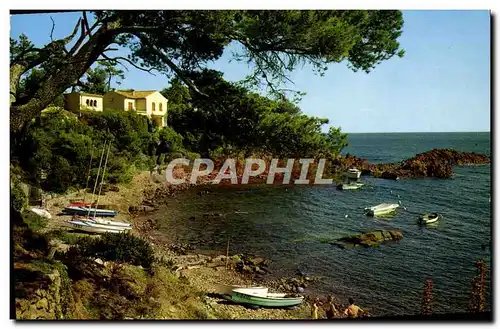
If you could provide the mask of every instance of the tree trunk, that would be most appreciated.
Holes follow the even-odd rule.
[[[11,133],[19,133],[28,122],[40,115],[41,111],[47,107],[57,96],[63,93],[69,88],[84,74],[103,52],[106,47],[114,41],[114,33],[103,26],[86,42],[74,56],[68,58],[67,63],[58,67],[56,72],[52,72],[51,76],[41,84],[36,92],[26,103],[14,106],[10,105],[10,125]],[[17,86],[19,79],[19,71],[23,71],[21,67],[15,65],[10,68],[11,86],[11,93],[17,92]]]

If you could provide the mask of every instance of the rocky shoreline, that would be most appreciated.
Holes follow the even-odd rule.
[[[334,164],[339,167],[345,169],[355,167],[362,170],[362,175],[371,175],[377,178],[391,179],[395,180],[403,178],[421,178],[425,177],[444,178],[451,178],[453,174],[452,166],[464,166],[481,165],[490,163],[491,159],[485,155],[472,152],[461,152],[451,149],[433,149],[433,150],[419,154],[409,159],[404,160],[399,163],[371,164],[365,159],[347,155],[341,159],[337,160]]]

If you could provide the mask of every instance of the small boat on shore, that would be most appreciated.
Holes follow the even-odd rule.
[[[259,286],[252,286],[234,285],[216,284],[216,285],[215,289],[218,294],[225,295],[230,295],[232,294],[234,289],[237,289],[242,291],[248,294],[253,295],[262,296],[266,296],[268,292],[268,288],[263,287]]]
[[[111,220],[106,219],[97,217],[81,218],[76,217],[75,220],[84,221],[85,221],[98,224],[113,226],[122,227],[131,227],[131,224],[129,223]]]
[[[366,215],[370,216],[374,216],[385,215],[395,212],[396,210],[399,206],[399,204],[394,204],[384,203],[376,206],[371,207],[367,208],[364,209]]]
[[[52,218],[51,214],[45,209],[37,208],[31,208],[30,211],[40,216],[50,219]]]
[[[428,213],[419,217],[419,222],[422,224],[429,224],[434,223],[441,219],[442,217],[440,214],[436,213]]]
[[[92,216],[109,217],[113,217],[117,215],[119,211],[113,210],[101,209],[79,206],[68,206],[63,209],[63,213],[84,216]]]
[[[287,294],[281,293],[268,293],[264,296],[257,295],[253,295],[246,293],[244,289],[233,289],[231,296],[231,300],[236,303],[256,306],[263,307],[272,307],[274,308],[291,307],[301,304],[305,298],[303,296],[291,297],[287,297]]]
[[[356,190],[361,188],[361,187],[365,185],[362,183],[356,182],[353,182],[349,183],[343,183],[338,185],[337,188],[337,189],[342,190]]]
[[[92,233],[122,233],[131,230],[131,227],[122,227],[106,225],[94,223],[87,221],[75,220],[65,222],[66,226],[74,229]]]

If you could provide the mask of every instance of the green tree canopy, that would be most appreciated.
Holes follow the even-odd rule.
[[[252,66],[254,72],[246,79],[252,86],[264,82],[271,92],[280,93],[280,88],[289,78],[288,74],[302,64],[311,64],[321,75],[326,70],[327,64],[345,61],[350,68],[368,72],[381,62],[397,55],[402,56],[397,39],[402,34],[403,20],[401,11],[322,10],[318,11],[274,10],[245,11],[217,10],[194,11],[184,10],[135,11],[93,11],[94,19],[88,19],[86,11],[69,35],[37,49],[26,37],[11,41],[10,79],[11,105],[11,131],[17,132],[59,95],[76,83],[96,61],[125,62],[144,70],[154,70],[168,74],[175,73],[193,92],[202,93],[189,77],[189,73],[198,71],[211,61],[217,60],[231,43],[239,43],[240,49],[233,57]],[[44,79],[37,87],[24,97],[16,97],[21,77],[33,69],[44,67]],[[129,58],[110,55],[116,47],[124,47],[131,51]]]
[[[173,80],[170,87],[162,91],[163,96],[169,97],[169,124],[183,136],[184,146],[193,151],[208,155],[216,150],[226,150],[244,151],[249,155],[253,153],[263,153],[268,155],[297,157],[326,155],[327,156],[339,154],[343,147],[347,145],[346,135],[341,133],[339,128],[331,128],[329,134],[322,133],[321,129],[323,125],[329,123],[327,119],[311,117],[302,113],[300,109],[285,98],[274,100],[264,97],[236,84],[225,81],[221,72],[206,70],[200,73],[191,74],[190,78],[208,98],[190,90],[177,79]]]

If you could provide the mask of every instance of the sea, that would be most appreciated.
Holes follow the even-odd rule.
[[[364,176],[360,179],[366,184],[361,190],[341,191],[334,186],[269,186],[211,187],[208,194],[200,194],[195,188],[179,194],[165,206],[165,210],[158,214],[161,232],[174,241],[193,244],[200,253],[225,253],[229,241],[229,254],[246,253],[270,259],[270,277],[293,276],[298,273],[319,278],[315,283],[307,287],[306,293],[325,295],[332,294],[345,303],[349,297],[376,316],[389,315],[407,315],[420,313],[425,282],[429,279],[433,281],[432,296],[434,313],[449,313],[466,312],[470,298],[472,280],[476,273],[475,260],[484,259],[490,272],[492,240],[491,164],[466,167],[454,167],[452,179],[435,179],[431,178],[387,180]],[[458,151],[482,153],[489,156],[491,151],[491,137],[489,132],[468,133],[386,133],[348,134],[349,146],[342,152],[364,158],[373,163],[388,163],[397,162],[435,148],[451,148]],[[335,239],[373,229],[400,230],[404,237],[400,242],[384,244],[371,248],[342,249],[332,244]],[[383,203],[399,203],[403,205],[392,218],[374,218],[363,215],[363,208]],[[422,226],[417,223],[418,216],[429,212],[440,212],[443,217],[436,225]],[[488,309],[492,305],[488,273],[487,291]],[[205,213],[219,213],[218,217],[206,217]]]

